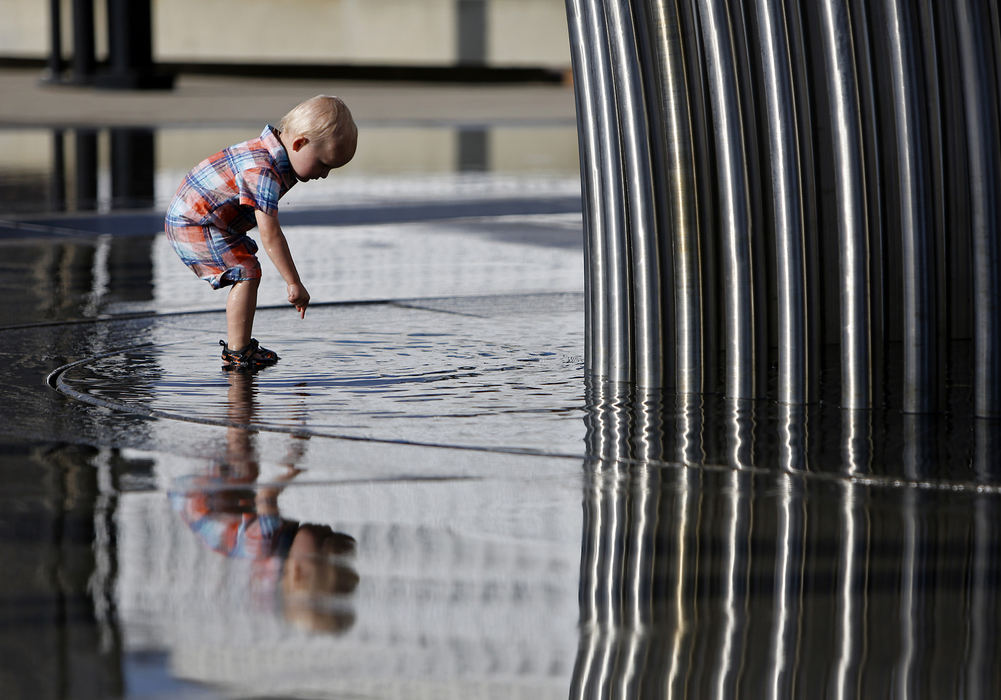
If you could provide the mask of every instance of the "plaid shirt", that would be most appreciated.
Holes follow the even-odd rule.
[[[256,225],[255,209],[270,215],[277,214],[279,200],[297,181],[287,154],[274,129],[268,124],[258,138],[234,145],[204,160],[188,173],[179,188],[167,212],[166,221],[168,226],[207,226],[221,230],[226,238],[241,236]]]
[[[234,145],[204,160],[186,175],[168,209],[165,221],[165,233],[183,263],[215,288],[243,280],[259,278],[261,274],[260,264],[256,256],[258,246],[246,233],[256,225],[255,209],[270,215],[277,214],[278,201],[297,181],[287,154],[274,129],[269,124],[258,138]]]

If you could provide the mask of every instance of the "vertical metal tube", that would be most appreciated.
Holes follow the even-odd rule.
[[[661,234],[662,245],[671,249],[673,288],[664,292],[673,292],[674,359],[674,387],[681,395],[703,391],[703,359],[702,292],[700,238],[692,128],[680,11],[677,0],[659,0],[646,5],[656,92],[648,97],[654,100],[655,129],[661,131],[664,154],[663,182],[658,183],[661,190],[665,191],[664,208],[659,220],[666,229]],[[668,256],[662,254],[661,258],[666,264]]]
[[[759,45],[765,86],[764,99],[768,131],[775,241],[777,306],[778,372],[778,401],[785,403],[804,403],[807,399],[807,350],[805,258],[797,128],[793,97],[787,27],[781,0],[760,0],[756,3],[759,32]]]
[[[718,247],[715,234],[719,208],[714,182],[715,169],[711,136],[713,130],[707,85],[703,45],[698,17],[698,0],[677,0],[679,31],[684,40],[682,47],[688,102],[691,115],[691,130],[693,163],[700,264],[698,271],[701,285],[701,300],[702,386],[704,391],[716,393],[720,387],[720,361],[721,353],[718,324],[719,292],[717,256]]]
[[[999,191],[997,118],[991,50],[989,17],[983,12],[983,5],[972,0],[957,0],[955,4],[956,19],[966,117],[972,221],[974,296],[975,321],[974,326],[974,411],[977,416],[986,417],[1001,415],[1001,289],[999,225],[998,196]]]
[[[45,80],[58,81],[63,73],[64,61],[62,55],[62,29],[61,0],[49,0],[49,38],[50,50],[47,62],[47,73]]]
[[[72,78],[74,82],[81,84],[87,84],[93,81],[96,66],[95,49],[95,28],[93,0],[73,0],[73,39]]]
[[[566,0],[576,105],[579,158],[583,208],[585,271],[585,366],[589,373],[598,373],[606,366],[605,351],[605,339],[607,335],[605,270],[606,264],[603,248],[604,231],[599,164],[600,143],[595,103],[597,96],[594,47],[590,41],[583,4],[587,0]]]
[[[715,130],[722,241],[721,259],[725,300],[725,391],[730,398],[752,398],[755,394],[755,305],[751,258],[751,241],[749,200],[740,103],[734,66],[733,42],[727,12],[721,0],[699,0],[699,12]]]
[[[887,158],[893,152],[883,145],[893,143],[892,105],[884,84],[888,70],[879,34],[885,21],[869,22],[874,4],[867,0],[847,0],[857,85],[863,169],[863,188],[867,226],[869,342],[869,385],[874,389],[880,385],[883,366],[885,340],[890,336],[890,327],[899,320],[900,314],[896,312],[901,303],[897,297],[902,285],[898,279],[900,266],[890,264],[891,254],[887,239],[885,222],[889,219],[888,175],[884,177],[884,172],[888,167]],[[894,314],[889,314],[889,307],[895,303]]]
[[[870,408],[872,401],[871,372],[871,349],[869,302],[869,256],[858,97],[851,29],[847,7],[844,0],[822,0],[820,11],[828,92],[830,101],[836,193],[840,214],[838,222],[841,278],[840,295],[841,319],[841,400],[843,409]]]
[[[971,237],[968,232],[972,229],[968,183],[969,173],[961,65],[959,57],[958,36],[953,5],[934,3],[931,8],[932,13],[931,22],[936,28],[936,42],[940,58],[936,65],[940,73],[942,117],[943,189],[942,204],[948,227],[945,237],[946,273],[947,284],[944,289],[947,320],[947,334],[955,339],[974,338]]]
[[[935,341],[935,357],[934,378],[937,382],[936,391],[941,402],[944,380],[948,373],[947,363],[949,348],[948,275],[947,271],[948,259],[947,244],[950,229],[954,224],[947,217],[946,155],[944,149],[944,114],[942,80],[939,74],[944,50],[938,45],[942,35],[934,17],[934,9],[930,3],[921,5],[915,18],[921,39],[920,50],[915,55],[923,66],[923,107],[918,110],[926,116],[927,140],[928,200],[930,249],[933,253],[934,294],[935,312],[932,322]]]
[[[637,385],[645,387],[660,387],[663,379],[663,350],[661,336],[660,256],[655,220],[650,143],[633,16],[628,0],[605,0],[618,121],[621,140],[623,171],[628,214],[624,233],[628,233],[628,257],[629,275],[632,285],[633,379]]]
[[[803,12],[798,2],[791,0],[783,0],[784,5],[793,83],[794,112],[796,121],[798,153],[800,160],[800,177],[799,190],[802,206],[801,213],[804,230],[804,246],[805,304],[807,355],[807,401],[814,400],[819,394],[822,347],[821,293],[819,253],[820,249],[817,187],[813,140],[814,128],[811,101],[814,87],[810,81],[807,42],[805,34]]]
[[[906,5],[899,0],[885,0],[886,30],[896,135],[896,158],[899,193],[904,315],[903,326],[904,352],[903,411],[917,413],[927,412],[936,408],[935,359],[935,334],[936,329],[934,256],[930,226],[931,216],[927,186],[927,172],[922,111],[919,95],[921,81],[917,67],[915,21]]]
[[[632,377],[631,352],[632,333],[631,322],[631,305],[623,187],[619,129],[608,46],[605,11],[601,0],[586,0],[584,20],[593,54],[595,71],[595,102],[599,139],[598,147],[603,221],[602,230],[605,268],[606,335],[604,339],[607,350],[604,357],[605,364],[594,369],[601,376],[613,381],[629,381]]]
[[[763,115],[759,114],[760,67],[756,53],[751,44],[754,39],[754,12],[748,3],[725,2],[733,50],[734,72],[737,82],[737,98],[740,104],[740,124],[743,137],[744,168],[746,175],[749,230],[750,234],[750,258],[753,311],[754,363],[751,369],[755,374],[755,398],[769,385],[769,354],[772,337],[770,300],[774,287],[774,236],[766,217],[766,204],[764,192],[767,187],[763,177],[766,142],[764,136]]]

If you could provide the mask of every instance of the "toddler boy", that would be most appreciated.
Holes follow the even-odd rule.
[[[258,246],[246,233],[257,225],[262,245],[287,285],[287,298],[303,319],[310,297],[299,276],[278,219],[278,200],[297,182],[327,177],[328,172],[351,161],[357,145],[357,129],[347,105],[337,97],[319,95],[297,105],[282,118],[277,129],[268,124],[259,137],[225,149],[201,162],[186,175],[169,207],[165,221],[166,235],[183,262],[215,289],[231,285],[226,305],[227,339],[220,341],[224,369],[254,369],[276,363],[280,357],[251,338],[262,268],[256,255]]]

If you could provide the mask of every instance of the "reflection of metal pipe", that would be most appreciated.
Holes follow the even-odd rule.
[[[779,456],[779,466],[783,471],[792,472],[797,472],[805,470],[807,466],[807,414],[804,406],[798,405],[783,404],[778,406]]]
[[[845,474],[851,476],[870,473],[872,458],[872,414],[868,411],[842,409],[841,416],[843,441],[841,462]]]
[[[76,163],[75,170],[76,208],[83,211],[96,210],[98,206],[98,133],[95,129],[79,128],[75,130],[75,155]]]
[[[841,699],[858,697],[858,678],[861,673],[861,650],[857,640],[865,636],[862,624],[863,618],[860,596],[856,595],[865,579],[865,561],[864,552],[859,552],[859,543],[867,541],[868,533],[859,531],[864,527],[864,518],[858,518],[856,486],[850,482],[843,484],[841,499],[842,531],[840,535],[841,545],[837,567],[837,575],[840,588],[838,604],[839,611],[837,633],[839,648],[834,680],[835,686],[834,697]]]
[[[50,184],[49,205],[53,211],[61,211],[66,209],[65,138],[64,129],[52,129],[52,176]]]
[[[970,697],[989,697],[997,688],[996,672],[999,649],[996,621],[999,613],[997,600],[998,580],[995,554],[999,534],[995,509],[991,508],[986,496],[980,496],[974,503],[974,517],[970,565],[969,606],[967,618],[970,622],[969,638],[965,660],[966,670],[965,686]]]
[[[112,207],[152,207],[154,202],[155,176],[155,131],[145,128],[120,127],[111,129],[111,161]]]
[[[999,573],[997,543],[1001,537],[998,514],[997,495],[977,494],[973,500],[971,535],[968,570],[968,589],[966,617],[969,625],[965,655],[965,686],[970,697],[987,697],[995,693],[998,684],[997,658],[1001,651],[996,622],[1001,611],[997,594],[1001,581]],[[998,456],[1001,445],[1001,428],[995,420],[975,420],[974,431],[976,447],[974,469],[979,481],[996,483],[1001,474]]]
[[[932,539],[927,531],[929,520],[922,501],[922,494],[914,488],[903,493],[901,509],[903,541],[902,545],[900,595],[900,673],[901,693],[903,697],[912,697],[920,686],[921,665],[919,656],[922,647],[917,640],[927,639],[928,631],[924,622],[926,606],[923,602],[925,591],[929,589],[922,579],[930,573],[927,550]],[[905,415],[902,420],[904,473],[911,479],[918,480],[933,476],[936,465],[934,458],[936,442],[935,436],[936,420],[928,415]]]
[[[779,700],[794,696],[796,660],[797,634],[801,616],[804,551],[804,519],[802,509],[802,493],[798,483],[788,474],[779,475],[779,497],[778,530],[776,534],[776,552],[774,570],[774,618],[770,660],[771,666],[770,691],[768,698]]]
[[[674,434],[677,440],[677,446],[673,460],[685,465],[704,463],[705,459],[704,435],[705,415],[704,399],[701,395],[693,394],[678,394],[675,406],[677,422]]]

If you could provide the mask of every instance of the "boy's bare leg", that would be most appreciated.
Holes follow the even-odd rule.
[[[227,343],[230,350],[239,351],[245,348],[251,340],[254,318],[256,309],[258,288],[260,283],[259,279],[239,281],[233,285],[228,295],[226,311],[228,336]]]

